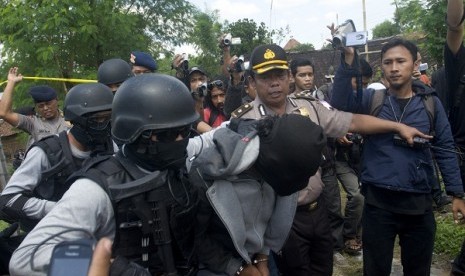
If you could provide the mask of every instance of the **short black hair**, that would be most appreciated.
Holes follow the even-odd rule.
[[[404,47],[411,53],[412,59],[415,62],[417,59],[418,48],[417,47],[414,43],[408,40],[403,39],[399,38],[394,38],[390,40],[382,47],[381,52],[381,62],[383,59],[383,57],[386,52],[390,49],[398,46],[402,46]]]
[[[300,67],[307,66],[311,66],[314,72],[315,70],[313,63],[310,60],[305,58],[298,57],[294,59],[290,62],[290,64],[291,74],[295,77],[297,72],[297,68]]]
[[[361,58],[359,61],[360,65],[360,72],[363,77],[371,78],[373,75],[373,70],[371,66],[366,60]]]

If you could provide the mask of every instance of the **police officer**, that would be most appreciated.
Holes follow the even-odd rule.
[[[251,73],[249,77],[249,84],[257,90],[257,96],[253,102],[242,106],[232,113],[232,117],[251,118],[260,118],[270,115],[279,115],[287,113],[294,113],[309,117],[313,121],[321,126],[328,137],[340,137],[349,132],[366,133],[389,132],[397,132],[412,144],[414,136],[428,137],[415,129],[399,123],[386,121],[367,116],[342,112],[335,110],[325,103],[315,100],[312,96],[305,93],[298,93],[293,96],[288,96],[289,90],[290,74],[286,54],[279,45],[258,45],[252,52],[250,62]],[[282,250],[280,270],[285,275],[332,275],[333,256],[331,232],[324,203],[319,197],[323,187],[320,172],[309,178],[308,186],[300,191],[297,210],[294,220],[294,224],[288,239]]]
[[[97,73],[97,78],[98,82],[107,85],[111,89],[114,94],[121,84],[126,80],[135,75],[132,71],[131,66],[125,61],[121,59],[117,58],[113,58],[105,61],[99,66]]]
[[[9,69],[8,77],[8,81],[0,102],[0,118],[3,119],[11,125],[23,130],[30,134],[30,137],[27,144],[27,148],[35,142],[44,137],[58,133],[69,128],[69,126],[62,117],[58,108],[57,92],[51,87],[43,85],[31,87],[29,92],[35,103],[35,109],[38,115],[28,116],[12,111],[13,94],[15,85],[23,79],[22,75],[19,72],[17,66]]]
[[[136,75],[147,73],[153,73],[157,71],[158,67],[157,63],[156,62],[150,54],[143,52],[137,51],[133,51],[130,55],[130,63],[132,68],[132,72]]]
[[[65,119],[74,124],[69,131],[63,131],[56,135],[49,136],[33,144],[27,153],[25,159],[9,180],[0,197],[0,207],[2,212],[10,222],[19,221],[23,230],[30,231],[55,205],[69,187],[65,182],[68,176],[80,168],[85,160],[97,154],[112,154],[114,147],[110,137],[110,127],[111,107],[113,95],[108,87],[98,83],[91,84],[80,84],[72,88],[65,97],[64,110]],[[2,254],[2,261],[9,257]]]
[[[89,232],[97,239],[107,236],[114,240],[113,253],[116,257],[111,270],[124,271],[131,268],[141,273],[140,266],[146,267],[155,274],[162,272],[170,273],[190,271],[193,248],[192,224],[197,198],[185,176],[186,168],[186,158],[192,160],[199,154],[200,150],[212,144],[207,136],[213,133],[203,134],[203,143],[200,137],[188,139],[192,123],[198,119],[193,100],[188,90],[183,83],[171,76],[156,74],[142,74],[125,81],[116,94],[113,103],[112,126],[112,137],[123,145],[116,155],[87,166],[83,173],[71,177],[72,184],[70,188],[47,216],[34,228],[14,254],[10,263],[11,274],[30,275],[31,246],[41,242],[50,237],[52,233],[56,233],[73,228],[78,230],[58,236],[39,248],[33,257],[36,271],[46,272],[52,249],[58,242],[87,238]],[[184,270],[174,266],[176,260],[184,265]]]

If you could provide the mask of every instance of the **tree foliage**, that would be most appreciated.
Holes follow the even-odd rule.
[[[191,65],[200,65],[211,75],[219,74],[221,51],[218,45],[218,38],[220,37],[222,25],[218,19],[218,14],[217,10],[212,12],[197,12],[195,16],[195,25],[190,36],[190,40],[197,52],[197,56],[192,60],[190,61]]]
[[[429,59],[436,64],[443,64],[443,49],[447,30],[444,19],[445,18],[447,2],[442,0],[394,0],[393,5],[397,6],[393,19],[394,23],[387,20],[376,26],[373,30],[373,38],[386,37],[399,34],[408,39],[416,41],[423,55],[427,54]]]
[[[444,45],[446,40],[447,28],[445,23],[445,19],[446,11],[447,6],[445,1],[437,0],[426,0],[426,7],[424,15],[419,19],[423,32],[425,35],[425,40],[420,44],[421,48],[427,51],[431,59],[435,61],[438,64],[443,64],[443,53]]]
[[[0,17],[0,39],[4,46],[2,54],[6,61],[2,63],[2,75],[6,76],[6,69],[13,65],[19,66],[23,75],[34,76],[47,76],[71,78],[95,78],[97,66],[103,61],[109,58],[117,57],[128,59],[131,50],[150,51],[155,57],[166,48],[166,44],[177,45],[186,40],[187,36],[186,29],[190,28],[193,24],[192,12],[194,7],[186,1],[180,0],[69,0],[11,0],[1,2]]]
[[[395,0],[393,4],[397,7],[394,16],[394,22],[398,27],[401,33],[410,32],[421,31],[422,27],[420,21],[421,17],[425,15],[423,6],[420,0]]]
[[[385,21],[375,26],[372,30],[373,39],[379,38],[388,37],[396,35],[400,33],[400,31],[397,25],[389,20],[385,20]]]
[[[231,48],[233,52],[238,55],[245,54],[250,54],[253,49],[260,44],[271,43],[273,33],[269,31],[264,23],[257,24],[253,19],[244,18],[232,23],[225,22],[224,33],[231,33],[233,37],[241,37],[241,45],[235,45]]]
[[[302,43],[296,46],[292,49],[293,52],[297,52],[310,51],[315,50],[315,48],[313,44],[309,43]]]

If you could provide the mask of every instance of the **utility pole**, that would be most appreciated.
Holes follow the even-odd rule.
[[[271,0],[270,7],[269,22],[269,28],[271,32],[272,29],[272,25],[271,27],[272,21],[272,12],[273,0]],[[272,40],[271,43],[273,42]]]
[[[366,17],[366,11],[365,0],[362,0],[363,12],[363,19],[364,31],[367,32]],[[368,47],[368,40],[367,38],[367,43],[365,45],[366,61],[369,62]]]

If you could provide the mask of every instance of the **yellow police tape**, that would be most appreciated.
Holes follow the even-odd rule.
[[[94,83],[98,81],[96,80],[83,79],[65,78],[61,78],[43,77],[27,77],[23,76],[23,79],[32,80],[40,80],[59,81],[67,82],[84,83]],[[8,82],[9,81],[2,81],[4,82],[0,82],[0,86]]]

